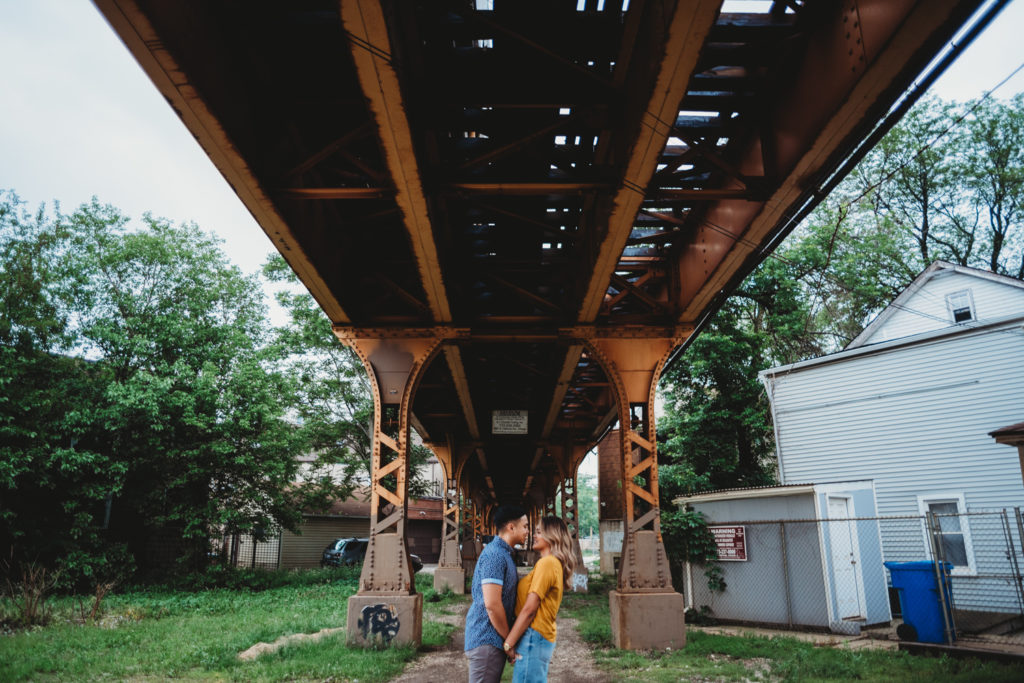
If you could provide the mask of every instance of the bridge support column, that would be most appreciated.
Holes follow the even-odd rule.
[[[462,536],[461,561],[466,577],[471,577],[475,569],[476,562],[481,550],[477,528],[476,502],[466,494],[461,500]]]
[[[624,499],[624,532],[617,587],[610,595],[611,621],[614,646],[634,650],[647,649],[679,648],[685,646],[684,597],[673,590],[670,570],[661,534],[654,408],[654,400],[657,381],[668,355],[677,343],[677,339],[616,338],[594,340],[589,347],[601,363],[614,389],[618,403],[623,471],[622,488]]]
[[[430,360],[439,347],[441,339],[436,337],[385,339],[354,338],[336,331],[340,339],[354,350],[361,359],[368,374],[374,398],[374,426],[371,477],[370,539],[361,573],[358,592],[348,600],[347,629],[349,643],[360,646],[420,644],[422,633],[422,596],[416,593],[411,563],[405,539],[406,527],[409,469],[409,412],[416,386]]]
[[[586,454],[587,449],[582,446],[569,446],[571,455],[568,469],[561,483],[561,514],[572,538],[576,557],[576,567],[570,584],[573,592],[587,593],[589,581],[589,574],[585,566],[580,544],[579,511],[577,489],[577,479],[579,466]]]
[[[446,483],[444,491],[442,532],[439,562],[434,574],[434,590],[440,592],[450,590],[454,593],[465,594],[465,570],[462,564],[462,559],[459,543],[459,534],[461,519],[460,490],[457,476],[454,472],[453,448],[448,447],[442,449],[434,448],[446,472]],[[446,454],[445,458],[439,457]]]

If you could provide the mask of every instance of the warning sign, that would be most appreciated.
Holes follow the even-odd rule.
[[[718,552],[718,560],[723,561],[748,561],[745,543],[745,526],[710,526],[709,529],[714,537]]]
[[[528,411],[524,410],[494,410],[492,413],[492,434],[522,434],[524,435],[528,433]]]

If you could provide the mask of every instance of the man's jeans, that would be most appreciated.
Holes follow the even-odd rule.
[[[528,628],[516,646],[516,653],[522,657],[515,662],[513,673],[513,683],[545,683],[548,679],[548,668],[556,644],[549,641],[532,628]]]
[[[490,645],[482,645],[465,652],[466,656],[469,662],[469,683],[499,683],[507,658],[502,650]]]

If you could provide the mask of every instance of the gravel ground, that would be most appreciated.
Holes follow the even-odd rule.
[[[457,614],[443,615],[434,619],[459,626],[447,647],[422,654],[406,668],[402,675],[392,680],[392,683],[457,683],[468,679],[468,665],[463,653],[465,613],[469,605],[459,605]],[[557,621],[558,629],[558,639],[549,671],[549,680],[562,683],[607,682],[612,680],[596,668],[588,646],[581,640],[576,630],[576,620],[560,617]]]

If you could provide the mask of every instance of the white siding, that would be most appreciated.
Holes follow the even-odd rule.
[[[303,522],[300,535],[287,531],[283,532],[281,543],[281,569],[318,568],[324,550],[331,541],[338,538],[365,537],[369,536],[369,522],[368,518],[306,517]]]
[[[873,344],[926,332],[937,330],[954,325],[946,300],[947,295],[969,289],[973,298],[975,314],[978,321],[995,320],[1024,312],[1024,288],[998,282],[981,277],[949,270],[939,270],[921,288],[900,305],[864,343]]]
[[[804,368],[771,378],[784,484],[874,479],[879,515],[918,514],[917,495],[944,492],[963,492],[969,511],[1024,505],[1024,487],[1016,448],[995,443],[987,432],[1024,419],[1024,331],[1019,324],[986,331],[973,332]]]

